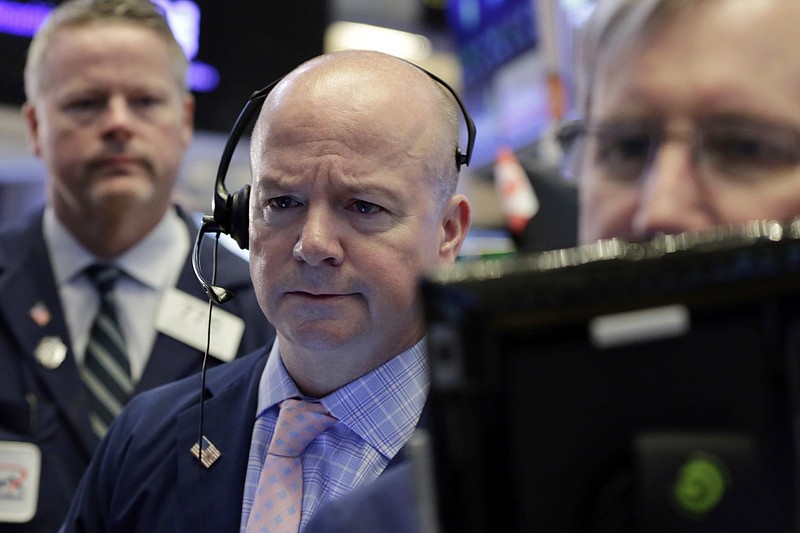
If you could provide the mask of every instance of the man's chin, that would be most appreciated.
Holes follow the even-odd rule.
[[[305,324],[300,327],[295,327],[287,341],[309,350],[324,352],[335,351],[346,347],[356,345],[365,332],[363,328],[354,329],[353,325],[340,324],[333,321],[325,321],[325,324]]]
[[[156,194],[155,190],[150,183],[145,184],[140,181],[129,179],[111,179],[95,186],[92,195],[92,199],[95,205],[105,209],[124,209],[128,207],[143,206],[152,202]]]

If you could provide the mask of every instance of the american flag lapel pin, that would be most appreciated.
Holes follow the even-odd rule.
[[[29,309],[29,315],[34,322],[41,328],[47,326],[51,320],[51,314],[47,306],[43,300],[39,300]]]
[[[203,436],[202,439],[202,454],[198,443],[194,444],[191,449],[191,453],[195,458],[199,459],[201,464],[207,469],[211,467],[222,454],[219,450],[207,437]]]

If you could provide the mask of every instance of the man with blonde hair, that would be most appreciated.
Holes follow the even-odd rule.
[[[62,521],[81,476],[112,420],[129,398],[136,393],[199,372],[203,361],[208,300],[194,277],[189,256],[196,227],[187,214],[173,205],[172,193],[186,148],[192,140],[194,101],[186,86],[187,61],[158,6],[146,0],[77,0],[60,3],[43,23],[30,45],[25,72],[26,101],[22,109],[32,151],[43,161],[46,173],[46,206],[0,230],[0,290],[5,294],[0,305],[0,463],[20,476],[13,479],[0,506],[0,530],[52,533]],[[210,366],[267,343],[275,334],[259,312],[244,260],[225,250],[219,250],[220,280],[238,293],[220,324],[233,342],[223,350],[211,350]]]

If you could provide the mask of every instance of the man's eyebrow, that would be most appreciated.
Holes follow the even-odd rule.
[[[344,184],[343,188],[348,194],[356,197],[364,194],[381,196],[386,197],[394,201],[400,200],[402,195],[401,191],[395,189],[380,183],[373,183],[369,182],[365,183],[361,182],[355,182],[357,183]]]
[[[366,195],[380,196],[394,202],[400,202],[403,198],[403,191],[389,185],[375,181],[351,178],[337,184],[337,188],[339,194],[356,198]],[[268,191],[277,190],[277,191],[290,192],[298,187],[298,184],[303,183],[302,179],[289,176],[277,176],[267,174],[256,177],[256,179],[259,183],[259,188],[262,194],[264,190]]]

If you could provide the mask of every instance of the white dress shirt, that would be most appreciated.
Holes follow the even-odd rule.
[[[139,382],[156,338],[155,317],[164,291],[175,286],[189,252],[190,240],[186,226],[174,209],[169,209],[157,226],[140,242],[110,262],[119,268],[125,275],[120,277],[114,288],[118,317],[126,342],[134,382]],[[84,248],[58,220],[49,205],[44,212],[43,228],[44,238],[64,312],[73,350],[79,364],[82,363],[92,324],[99,307],[99,295],[85,273],[86,267],[100,261]]]

